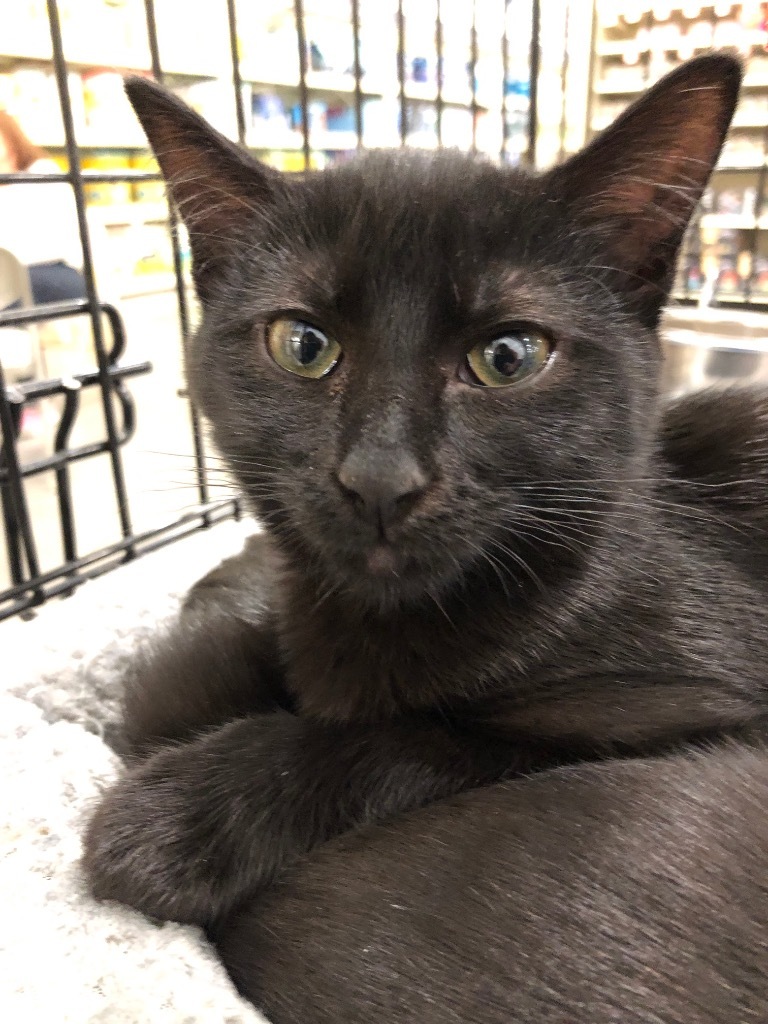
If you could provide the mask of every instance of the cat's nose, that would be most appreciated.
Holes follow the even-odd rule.
[[[369,520],[382,529],[393,526],[407,517],[429,486],[430,478],[414,457],[406,452],[400,452],[383,459],[372,458],[360,452],[352,452],[343,461],[337,472],[337,479],[345,496],[349,499],[361,517]]]

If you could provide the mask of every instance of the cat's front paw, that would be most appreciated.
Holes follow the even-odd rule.
[[[92,894],[100,899],[120,901],[152,917],[204,925],[232,904],[231,867],[227,856],[225,838],[217,834],[214,823],[206,820],[206,810],[195,773],[184,772],[185,747],[179,747],[159,752],[145,764],[130,772],[108,792],[88,826],[84,839],[83,867]]]

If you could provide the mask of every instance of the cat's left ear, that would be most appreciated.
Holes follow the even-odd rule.
[[[742,75],[741,65],[734,57],[713,53],[688,62],[665,77],[577,155],[545,176],[545,187],[557,204],[564,203],[567,222],[589,225],[600,237],[617,288],[634,302],[640,314],[650,323],[655,322],[671,287],[676,256],[687,225],[718,158],[736,103]]]
[[[257,161],[211,126],[201,117],[163,87],[142,78],[134,77],[126,80],[125,88],[159,163],[171,195],[189,231],[193,262],[193,274],[200,298],[205,298],[211,282],[227,258],[238,235],[252,228],[260,213],[268,209],[277,192],[285,186],[285,178],[281,173]]]

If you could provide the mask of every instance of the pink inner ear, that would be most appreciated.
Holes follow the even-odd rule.
[[[275,183],[280,177],[279,173],[261,165],[186,106],[160,87],[141,80],[131,80],[127,85],[128,94],[160,164],[169,191],[192,234],[193,249],[206,256],[214,256],[219,240],[231,233],[247,214],[258,209],[260,204],[270,198]]]
[[[623,160],[605,189],[594,196],[593,212],[600,215],[629,215],[641,213],[650,207],[671,222],[688,217],[697,203],[717,156],[720,146],[720,134],[713,114],[700,106],[698,110],[677,110],[675,121],[646,132],[644,141],[627,137],[627,146],[637,146],[636,154]],[[662,235],[668,233],[660,226]]]
[[[166,126],[166,131],[160,133],[163,140],[156,145],[157,157],[167,181],[169,191],[179,209],[180,214],[190,230],[224,233],[231,222],[245,213],[250,206],[236,174],[229,174],[213,144],[208,147],[198,139],[191,139],[186,132],[172,124]]]
[[[640,102],[635,110],[597,141],[592,152],[586,151],[580,177],[584,192],[580,205],[588,217],[604,231],[614,256],[632,273],[662,281],[661,263],[671,264],[687,224],[702,193],[718,155],[729,110],[726,96],[721,86],[708,84],[670,90],[669,96],[659,95]]]

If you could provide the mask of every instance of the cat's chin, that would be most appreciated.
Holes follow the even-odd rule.
[[[455,566],[435,564],[434,559],[424,560],[396,545],[378,543],[353,553],[349,551],[334,560],[332,566],[325,560],[331,584],[336,592],[354,603],[379,612],[386,612],[432,600],[435,595],[441,592],[455,580]]]
[[[368,572],[374,577],[385,578],[389,576],[397,576],[398,568],[402,560],[401,556],[391,545],[384,543],[378,543],[368,553],[365,560]]]

